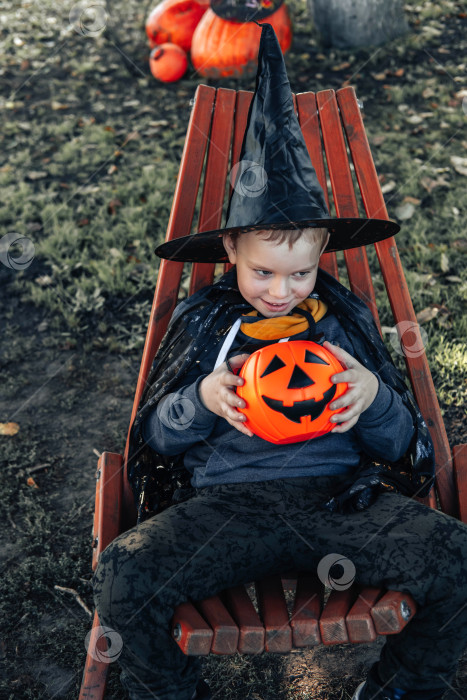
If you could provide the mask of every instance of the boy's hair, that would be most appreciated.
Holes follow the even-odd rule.
[[[321,244],[324,240],[328,232],[327,228],[316,228],[309,227],[301,229],[266,229],[257,232],[263,239],[277,243],[279,245],[287,241],[290,249],[292,249],[293,245],[304,235],[313,240]],[[230,236],[234,244],[241,234],[241,233],[231,233]]]

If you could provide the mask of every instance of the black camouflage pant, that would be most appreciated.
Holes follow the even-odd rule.
[[[326,555],[335,552],[351,560],[356,568],[356,581],[362,584],[409,592],[420,606],[416,614],[400,634],[387,636],[377,668],[383,682],[402,689],[447,689],[457,669],[458,660],[467,645],[467,525],[399,494],[383,493],[369,509],[352,515],[331,514],[319,506],[339,488],[340,476],[273,480],[264,482],[221,485],[198,489],[193,499],[174,506],[118,537],[102,554],[94,579],[95,600],[101,623],[119,632],[124,642],[119,662],[123,670],[122,681],[133,699],[190,700],[200,674],[200,657],[185,656],[171,637],[171,620],[175,607],[188,599],[201,600],[230,586],[288,570],[315,570],[319,561]]]

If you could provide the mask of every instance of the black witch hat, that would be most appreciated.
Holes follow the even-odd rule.
[[[283,0],[210,0],[210,7],[216,15],[225,20],[239,22],[247,22],[266,18],[278,10],[283,3]]]
[[[382,240],[397,233],[400,228],[396,223],[386,220],[358,218],[330,218],[323,192],[312,164],[294,108],[292,95],[282,52],[272,26],[262,22],[255,93],[251,104],[239,163],[234,168],[234,186],[228,209],[225,228],[181,237],[161,245],[155,251],[158,256],[178,261],[209,262],[227,261],[227,255],[222,242],[222,234],[278,229],[326,228],[331,235],[325,252],[349,249]]]

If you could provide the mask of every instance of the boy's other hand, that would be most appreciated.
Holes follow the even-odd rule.
[[[335,415],[330,418],[331,422],[335,422],[339,424],[330,431],[336,433],[344,433],[353,427],[357,422],[360,416],[373,402],[377,394],[379,385],[377,377],[350,354],[341,348],[326,341],[322,345],[337,358],[344,367],[344,371],[332,376],[331,380],[334,384],[342,382],[348,383],[348,389],[343,395],[330,404],[331,410],[347,407],[347,410]]]
[[[204,378],[201,382],[199,386],[200,395],[203,402],[208,409],[217,415],[226,419],[228,423],[247,436],[252,437],[253,433],[242,424],[246,419],[245,415],[237,410],[246,406],[245,401],[238,396],[235,391],[235,387],[243,385],[244,381],[241,377],[237,376],[230,371],[225,361],[215,370]],[[232,357],[228,362],[234,371],[241,368],[244,363],[249,356],[248,354],[243,354]]]

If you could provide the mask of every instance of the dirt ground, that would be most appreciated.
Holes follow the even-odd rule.
[[[50,30],[62,21],[53,3],[43,2],[35,24],[25,25],[25,14],[38,3],[4,3],[2,25],[2,112],[6,114],[0,192],[2,231],[18,230],[37,239],[39,255],[21,274],[0,263],[0,357],[1,367],[0,422],[17,422],[20,431],[12,437],[0,436],[0,537],[2,638],[0,642],[0,699],[77,698],[86,651],[84,641],[91,625],[91,536],[97,456],[104,450],[122,452],[125,443],[154,278],[154,265],[149,253],[165,228],[192,97],[197,84],[204,81],[190,72],[179,84],[164,86],[152,83],[146,68],[147,49],[141,28],[147,9],[135,2],[114,4],[122,20],[100,43],[86,43],[72,33],[63,44]],[[436,58],[429,64],[436,74],[436,62],[447,60],[443,48],[451,47],[458,65],[465,45],[465,17],[460,2],[407,4],[413,33],[429,26],[426,50],[408,41],[396,51],[382,50],[366,71],[357,51],[350,64],[343,52],[326,52],[310,35],[304,7],[292,3],[296,25],[289,69],[293,89],[337,88],[350,79],[366,102],[366,118],[387,185],[399,166],[408,178],[412,161],[431,149],[431,138],[444,140],[415,119],[401,125],[416,143],[395,166],[393,153],[383,145],[387,132],[406,114],[396,106],[416,101],[417,70],[428,52]],[[417,245],[401,244],[418,295],[417,309],[437,309],[428,331],[435,380],[451,445],[465,441],[465,416],[461,400],[450,400],[450,378],[462,392],[458,367],[444,370],[433,348],[434,338],[445,338],[447,349],[461,347],[460,321],[465,283],[465,230],[459,222],[430,249],[422,232],[423,217],[431,218],[441,198],[458,207],[464,217],[465,177],[454,174],[445,190],[427,182],[419,192],[409,189],[419,204],[397,198],[392,206],[414,205],[412,222]],[[372,663],[378,658],[383,639],[372,645],[343,645],[294,652],[287,656],[265,654],[258,657],[210,658],[204,662],[204,676],[225,700],[348,700]],[[121,246],[105,240],[105,221],[118,239],[120,226],[131,233],[123,246],[126,264],[119,287],[105,288],[106,263],[96,247],[102,235],[102,250]],[[467,698],[467,653],[446,699]],[[111,665],[108,700],[124,700],[116,664]],[[139,204],[122,216],[135,190],[141,207],[146,204],[148,228],[141,234]],[[116,36],[141,72],[131,77],[121,58]],[[81,128],[90,128],[89,163],[81,159]],[[396,116],[395,122],[371,131],[387,106]],[[45,205],[56,227],[49,238],[41,211]],[[225,81],[222,86],[252,90],[252,81]],[[162,201],[153,202],[153,177],[166,173],[158,185]],[[446,98],[457,103],[451,109],[461,110],[452,94],[463,85],[446,86]],[[75,187],[87,188],[82,197],[75,197]],[[433,74],[424,67],[423,80],[431,80]],[[92,161],[93,153],[103,153],[103,161]],[[432,182],[446,175],[429,172]],[[439,82],[449,84],[449,77],[441,72]],[[387,84],[392,90],[394,105],[389,102]],[[92,130],[103,127],[95,142]],[[70,113],[73,131],[66,131]]]

